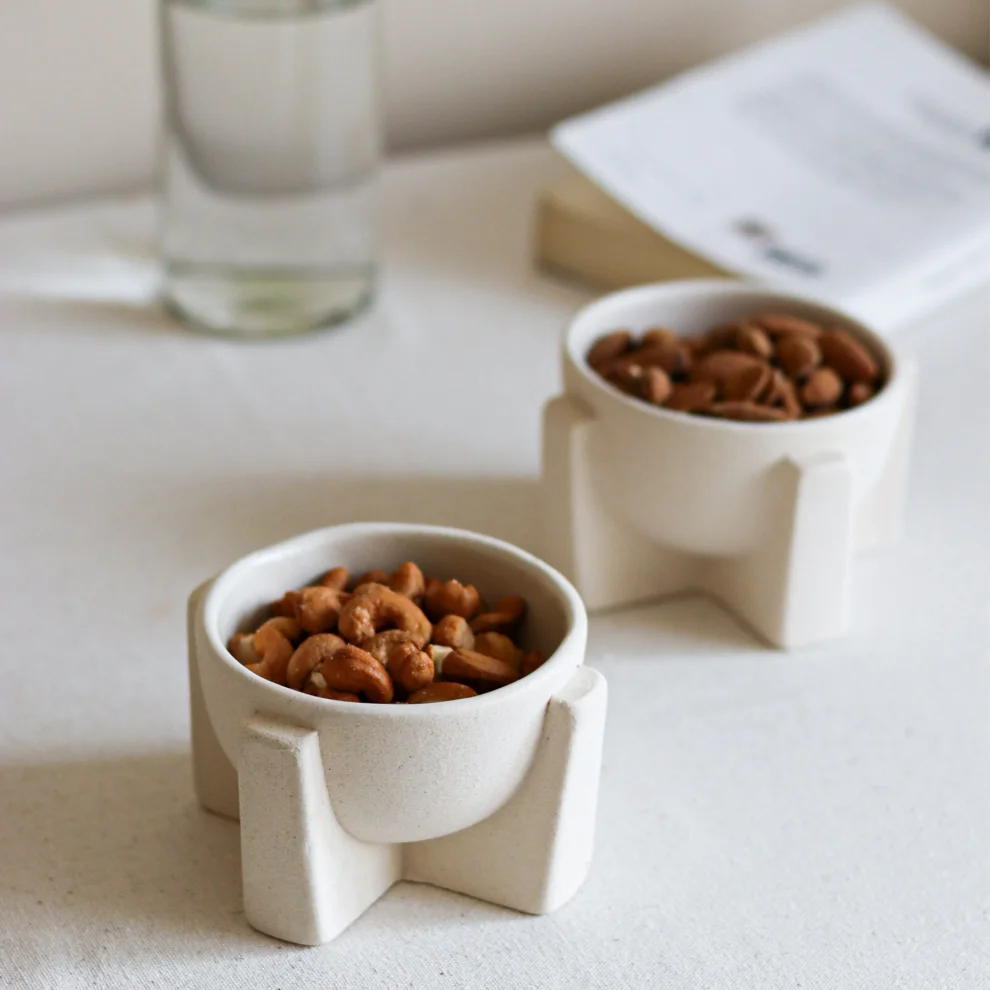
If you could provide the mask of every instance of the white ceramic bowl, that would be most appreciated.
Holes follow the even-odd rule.
[[[564,390],[588,405],[602,424],[594,459],[602,465],[597,474],[602,500],[646,537],[671,548],[702,555],[728,556],[746,553],[769,534],[777,511],[770,469],[782,461],[833,452],[846,456],[850,462],[854,505],[874,486],[885,464],[902,415],[907,390],[899,363],[889,346],[871,329],[835,309],[729,280],[695,280],[648,285],[611,294],[584,308],[569,326],[564,343]],[[781,423],[752,423],[701,417],[659,408],[628,396],[601,378],[584,360],[589,347],[600,335],[622,327],[637,332],[653,327],[666,327],[681,335],[697,335],[716,325],[770,309],[842,327],[867,344],[881,360],[886,381],[884,388],[864,405],[829,417]]]
[[[240,729],[255,712],[318,731],[329,797],[337,820],[353,837],[372,843],[412,842],[445,835],[483,821],[511,797],[527,772],[540,738],[548,701],[583,662],[587,633],[586,612],[573,586],[552,568],[522,550],[492,538],[448,528],[401,524],[357,523],[315,531],[246,556],[221,573],[204,597],[198,620],[203,633],[199,667],[206,708],[224,753],[237,767]],[[474,698],[428,705],[394,706],[345,703],[317,698],[266,682],[237,663],[224,646],[233,632],[256,623],[266,605],[286,591],[312,581],[332,566],[344,565],[356,573],[375,567],[391,569],[406,560],[416,561],[428,574],[475,584],[489,603],[507,593],[523,594],[530,606],[523,633],[528,646],[541,649],[549,659],[537,671],[504,688]]]

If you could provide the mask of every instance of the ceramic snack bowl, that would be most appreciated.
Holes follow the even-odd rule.
[[[195,593],[190,605],[190,659],[195,767],[200,800],[209,809],[241,818],[246,910],[255,927],[295,942],[320,942],[332,937],[398,878],[423,879],[528,911],[548,911],[575,892],[589,864],[604,705],[604,681],[583,665],[587,615],[570,582],[540,560],[503,542],[463,531],[427,526],[357,523],[313,532],[244,557]],[[522,634],[528,648],[539,648],[549,659],[532,674],[495,691],[464,700],[420,705],[378,705],[321,699],[267,682],[238,663],[225,648],[233,632],[255,627],[268,604],[289,589],[310,583],[332,566],[346,566],[355,574],[377,566],[391,569],[407,559],[417,562],[427,574],[475,584],[489,602],[507,593],[521,594],[530,605]],[[535,857],[526,875],[509,861],[522,845]],[[576,810],[560,819],[561,803]]]
[[[789,646],[837,635],[847,627],[845,560],[851,550],[891,543],[899,525],[913,398],[913,372],[873,330],[843,313],[809,301],[727,280],[697,280],[644,286],[609,295],[581,311],[568,329],[563,348],[565,394],[546,410],[544,480],[551,533],[547,557],[571,577],[592,609],[695,587],[712,591],[772,642]],[[698,416],[653,406],[622,393],[588,366],[585,355],[596,338],[621,327],[637,332],[659,325],[686,337],[763,311],[777,311],[843,328],[868,345],[883,367],[885,386],[864,405],[831,416],[786,422],[744,422]]]

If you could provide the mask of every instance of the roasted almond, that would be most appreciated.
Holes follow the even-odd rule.
[[[765,391],[772,377],[772,370],[767,364],[759,364],[744,368],[734,374],[725,377],[722,381],[721,388],[722,395],[726,401],[752,401]]]
[[[879,364],[867,348],[846,331],[839,329],[832,329],[822,334],[819,342],[824,363],[850,382],[873,383],[879,374]]]
[[[645,367],[655,366],[672,375],[679,375],[685,373],[690,366],[692,357],[689,349],[682,342],[676,342],[672,344],[655,344],[644,346],[632,352],[630,356],[635,362]]]
[[[671,330],[664,328],[651,328],[643,333],[641,343],[643,347],[650,347],[654,345],[669,346],[678,344],[680,342],[676,334]]]
[[[647,367],[641,380],[641,396],[652,404],[659,405],[663,404],[670,395],[672,387],[669,376],[661,367]]]
[[[783,335],[778,339],[775,354],[778,362],[787,374],[796,379],[804,379],[821,364],[822,354],[816,339],[807,334],[791,333]]]
[[[708,381],[715,382],[719,387],[728,378],[732,378],[747,369],[765,366],[766,362],[754,355],[732,350],[725,349],[711,352],[696,362],[691,371],[691,381]]]
[[[821,367],[814,371],[800,388],[799,395],[801,401],[805,406],[813,409],[834,405],[840,398],[844,389],[844,383],[835,370],[829,367]]]
[[[801,414],[802,410],[794,384],[782,370],[774,368],[772,373],[770,382],[765,390],[757,399],[765,404],[783,408],[790,418],[796,418]]]
[[[707,331],[700,339],[700,352],[707,353],[734,347],[740,329],[744,324],[740,322],[732,322],[717,326]]]
[[[773,422],[798,419],[820,409],[832,414],[864,403],[883,385],[882,357],[849,331],[838,327],[826,329],[814,320],[779,311],[765,311],[750,317],[726,322],[696,336],[679,338],[669,329],[660,326],[644,332],[639,340],[622,330],[607,335],[592,348],[604,362],[597,369],[600,375],[631,397],[678,412],[746,420]],[[617,355],[605,361],[602,355]]]
[[[809,320],[781,313],[766,312],[752,317],[751,321],[773,336],[779,334],[801,333],[817,338],[822,332],[821,326]]]
[[[638,395],[644,372],[644,368],[632,358],[628,356],[619,359],[607,366],[601,373],[608,381],[623,391],[631,395]]]
[[[708,380],[690,383],[675,383],[672,388],[671,393],[665,404],[668,409],[684,412],[695,412],[707,408],[714,399],[716,394],[716,385]]]
[[[873,387],[865,383],[860,382],[856,382],[849,386],[847,393],[847,401],[850,407],[854,407],[862,404],[870,399],[875,393]]]
[[[774,353],[774,347],[770,338],[764,330],[754,324],[742,324],[737,329],[735,339],[735,346],[741,351],[752,354],[768,360]]]
[[[785,421],[790,418],[783,409],[746,401],[730,401],[716,403],[711,406],[709,411],[713,415],[729,419],[754,422]]]
[[[627,330],[616,330],[596,340],[588,352],[587,361],[590,366],[598,370],[618,358],[628,350],[632,341],[632,334]]]
[[[779,404],[790,419],[798,418],[802,412],[802,407],[798,398],[796,387],[789,379],[780,372],[776,371],[779,378],[778,392],[779,396]]]

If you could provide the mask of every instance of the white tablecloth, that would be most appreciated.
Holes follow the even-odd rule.
[[[587,886],[556,915],[535,919],[423,885],[400,884],[330,946],[303,950],[259,935],[246,924],[241,908],[237,825],[198,810],[190,785],[184,631],[184,598],[195,584],[247,550],[316,526],[356,518],[400,518],[468,525],[535,547],[540,405],[559,388],[558,332],[585,295],[532,272],[529,231],[534,193],[557,168],[540,143],[405,159],[390,167],[385,185],[389,230],[378,310],[341,331],[280,344],[236,345],[183,333],[153,308],[152,211],[146,200],[71,207],[0,222],[0,573],[3,587],[0,710],[0,987],[191,988],[441,987],[916,988],[986,986],[990,977],[990,679],[988,675],[988,292],[904,336],[924,374],[907,540],[896,550],[857,563],[854,633],[844,641],[787,655],[767,649],[711,603],[688,598],[593,619],[589,661],[605,672],[611,688],[596,858]]]

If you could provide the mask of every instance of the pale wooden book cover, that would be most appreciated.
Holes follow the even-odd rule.
[[[544,269],[604,288],[611,289],[649,282],[732,274],[675,244],[635,217],[589,180],[575,172],[545,190],[538,201],[535,231],[537,261]]]

